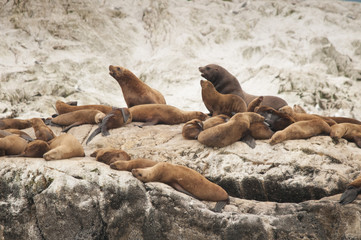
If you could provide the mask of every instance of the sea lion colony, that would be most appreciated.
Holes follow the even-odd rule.
[[[122,127],[132,121],[145,122],[142,126],[158,124],[177,124],[184,123],[182,133],[183,139],[196,140],[210,147],[224,147],[238,141],[245,141],[250,147],[255,148],[255,139],[270,139],[269,143],[273,145],[290,139],[303,139],[322,134],[331,136],[336,144],[339,138],[344,138],[349,141],[353,141],[361,148],[361,122],[355,119],[339,117],[330,117],[308,114],[299,106],[292,108],[287,105],[286,101],[276,96],[254,96],[243,91],[237,79],[225,69],[218,65],[212,64],[199,68],[202,77],[208,80],[201,80],[202,92],[202,99],[212,117],[198,111],[184,111],[166,104],[163,94],[151,88],[140,80],[130,71],[123,67],[109,66],[109,74],[117,80],[123,92],[128,108],[114,108],[103,105],[89,105],[77,106],[77,102],[65,103],[58,100],[55,105],[57,112],[52,118],[44,119],[0,119],[0,156],[9,155],[32,157],[42,157],[46,160],[53,160],[85,156],[83,147],[75,137],[67,133],[57,136],[44,123],[64,128],[62,132],[67,132],[70,128],[85,124],[98,124],[99,126],[88,139],[87,143],[100,132],[104,136],[109,135],[109,129]],[[144,182],[156,181],[165,183],[182,192],[201,200],[218,202],[213,210],[219,212],[229,201],[229,196],[221,187],[209,181],[196,171],[183,166],[162,162],[158,162],[148,159],[131,159],[127,153],[119,149],[106,148],[94,151],[91,156],[117,170],[131,171],[133,176]],[[359,187],[359,179],[356,179],[345,192],[340,201],[343,204],[352,202],[360,192]],[[33,127],[36,139],[19,130]]]

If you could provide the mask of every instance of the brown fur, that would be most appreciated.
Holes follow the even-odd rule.
[[[48,161],[53,160],[66,159],[74,157],[84,157],[85,155],[82,145],[80,143],[73,135],[69,134],[63,134],[49,141],[49,145],[51,150],[47,152],[43,155],[44,159]]]
[[[157,164],[158,162],[152,160],[141,158],[139,159],[135,159],[127,161],[116,161],[110,164],[110,168],[117,170],[126,171],[132,171],[133,169],[140,168],[146,168],[151,167]]]
[[[92,109],[82,109],[84,110],[79,110],[72,112],[62,114],[52,119],[51,122],[62,126],[70,126],[70,127],[74,126],[78,126],[84,124],[96,124],[102,121],[102,120],[105,116],[106,115],[102,112],[98,110]]]
[[[9,119],[0,119],[0,130],[9,129],[23,129],[31,127],[31,123],[30,120],[13,119],[7,118]]]
[[[230,118],[229,116],[222,114],[206,119],[203,123],[203,130],[216,126],[220,124],[228,122]]]
[[[19,135],[11,134],[13,135],[9,135],[2,138],[0,138],[0,151],[5,155],[18,155],[22,153],[25,149],[27,145],[28,144],[26,140],[18,136]]]
[[[21,156],[25,157],[29,157],[42,158],[44,154],[50,150],[50,146],[49,145],[46,141],[40,140],[35,140],[29,143],[28,144]]]
[[[113,110],[106,116],[113,115],[109,117],[106,122],[102,122],[102,124],[105,124],[107,130],[108,129],[112,129],[119,128],[125,124],[132,122],[132,116],[128,108],[122,108],[126,119],[124,119],[124,117],[122,113],[120,108],[113,108]]]
[[[341,124],[336,124],[331,127],[330,137],[337,143],[340,138],[343,138],[349,141],[353,141],[355,142],[357,146],[361,148],[361,125],[350,123],[339,123]]]
[[[149,104],[166,104],[164,97],[160,92],[150,87],[143,82],[130,71],[123,67],[109,65],[109,74],[117,81],[121,88],[123,93],[124,98],[127,104],[128,108],[132,107],[136,105]]]
[[[173,106],[162,104],[147,104],[145,105],[139,105],[128,108],[131,114],[134,122],[147,122],[143,125],[166,124],[172,125],[176,124],[185,123],[193,119],[205,120],[207,117],[207,115],[201,112],[197,111],[184,111],[177,108]]]
[[[271,139],[269,143],[272,145],[285,141],[285,140],[302,139],[310,138],[310,137],[322,134],[329,134],[331,130],[330,126],[323,120],[319,118],[308,120],[303,121],[299,121],[292,124],[283,130],[275,133],[274,134]]]
[[[293,118],[296,122],[301,121],[316,119],[322,119],[331,126],[335,124],[336,124],[336,122],[330,118],[317,115],[314,114],[300,113],[293,111],[293,109],[289,106],[285,106],[278,110],[280,111],[280,112],[288,115]]]
[[[297,113],[307,113],[300,105],[296,105],[296,103],[293,107],[293,111]]]
[[[0,130],[0,138],[6,137],[7,136],[12,135],[12,133],[8,131],[4,130]]]
[[[259,96],[261,97],[258,97],[253,100],[249,103],[247,108],[247,112],[255,112],[255,108],[260,106],[263,101],[264,97],[263,96]]]
[[[212,127],[201,132],[198,137],[198,141],[207,146],[212,147],[223,147],[231,144],[241,139],[248,131],[251,123],[259,122],[263,122],[265,118],[255,113],[244,112],[246,113],[238,113],[231,118],[228,122]]]
[[[102,162],[108,165],[109,165],[114,162],[119,161],[125,161],[130,160],[130,156],[124,151],[119,149],[116,149],[108,147],[109,148],[104,148],[98,149],[91,154],[90,156],[92,157],[96,157],[96,161]]]
[[[286,114],[279,112],[279,111],[267,106],[261,106],[255,108],[255,112],[265,117],[265,122],[269,124],[269,128],[274,132],[279,131],[284,129],[296,121],[290,116]]]
[[[101,105],[89,105],[73,106],[59,100],[57,101],[56,102],[56,109],[59,115],[66,113],[72,112],[80,110],[93,109],[98,110],[104,113],[104,114],[108,114],[112,109],[112,107],[111,106]]]
[[[251,123],[250,128],[249,128],[251,136],[255,139],[262,140],[266,139],[270,139],[274,133],[264,122],[257,122],[255,123]]]
[[[197,138],[199,134],[203,129],[203,123],[201,120],[197,119],[193,119],[185,123],[182,129],[182,136],[186,139],[192,140],[193,139],[197,139]]]
[[[54,138],[55,136],[55,135],[51,129],[47,126],[45,124],[42,119],[38,118],[32,118],[31,120],[32,126],[34,130],[35,135],[38,140],[42,140],[47,142]]]
[[[224,94],[234,94],[239,96],[245,100],[247,107],[253,99],[254,100],[257,96],[252,95],[247,93],[243,91],[236,77],[235,77],[225,69],[218,65],[214,64],[210,64],[203,67],[199,67],[199,71],[201,72],[201,76],[210,81],[218,92]],[[264,98],[261,105],[269,106],[275,109],[278,109],[288,104],[286,101],[278,97],[274,96],[264,96]]]
[[[205,105],[212,115],[215,116],[220,114],[224,114],[230,116],[235,113],[241,112],[245,112],[247,109],[246,103],[240,96],[232,94],[222,94],[217,91],[210,81],[202,80],[200,82],[202,89],[202,98]]]

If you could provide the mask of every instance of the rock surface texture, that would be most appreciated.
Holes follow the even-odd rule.
[[[290,140],[271,147],[267,141],[257,140],[255,149],[251,149],[244,142],[237,142],[224,148],[216,149],[206,147],[195,140],[184,140],[181,135],[182,125],[171,126],[165,125],[147,126],[139,129],[134,122],[119,129],[111,130],[108,137],[97,136],[86,146],[85,141],[88,135],[96,126],[88,125],[74,128],[70,130],[83,144],[87,157],[63,160],[49,161],[39,158],[18,158],[0,157],[0,239],[357,239],[361,238],[360,213],[361,207],[359,199],[350,205],[341,206],[338,201],[348,182],[357,177],[360,172],[361,149],[357,148],[355,144],[344,141],[335,145],[329,136],[320,136],[305,140]],[[94,149],[107,146],[121,149],[129,153],[132,158],[141,157],[184,165],[194,169],[221,186],[233,197],[222,213],[215,213],[210,210],[216,203],[200,201],[177,191],[162,183],[141,183],[128,172],[112,170],[109,166],[99,162],[89,156]],[[52,127],[55,133],[59,134],[60,128]],[[30,135],[33,129],[27,129]]]

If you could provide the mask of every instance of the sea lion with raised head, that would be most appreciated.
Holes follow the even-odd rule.
[[[201,120],[197,119],[193,119],[185,123],[182,129],[182,136],[186,139],[192,140],[197,138],[199,134],[203,129],[203,123]]]
[[[335,143],[338,143],[340,138],[343,138],[349,141],[351,141],[355,142],[358,147],[361,148],[361,125],[350,123],[338,123],[340,124],[336,124],[331,127],[330,137],[332,138]]]
[[[177,190],[187,194],[196,198],[200,200],[211,201],[217,202],[216,206],[213,210],[217,212],[221,211],[226,204],[229,203],[229,197],[227,193],[223,188],[216,184],[211,182],[199,173],[196,171],[187,167],[179,165],[163,162],[161,162],[151,167],[145,168],[133,169],[132,172],[133,176],[145,183],[150,182],[161,182],[167,184],[171,186]]]
[[[116,149],[109,147],[105,148],[101,148],[94,151],[90,156],[96,158],[96,161],[102,162],[108,165],[109,165],[114,162],[119,161],[127,161],[131,159],[129,155],[124,151],[119,149]]]
[[[353,202],[361,192],[361,175],[360,175],[353,181],[348,185],[346,190],[345,191],[341,196],[339,203],[343,205],[348,204]]]
[[[24,119],[26,120],[20,119],[4,118],[6,119],[0,119],[0,130],[9,129],[22,129],[29,128],[31,127],[31,123],[30,120]]]
[[[103,105],[79,105],[81,106],[73,105],[69,105],[69,104],[59,100],[57,100],[55,106],[57,111],[59,115],[66,113],[72,112],[80,110],[89,109],[93,109],[98,110],[104,113],[105,114],[109,114],[107,113],[111,112],[112,108],[111,106]]]
[[[52,130],[47,126],[45,124],[43,120],[39,118],[34,118],[30,119],[36,138],[36,139],[45,141],[47,142],[56,137]]]
[[[215,88],[210,81],[204,80],[199,80],[202,88],[202,98],[205,105],[212,115],[215,116],[220,114],[224,114],[230,116],[236,113],[241,112],[245,112],[247,109],[246,103],[240,96],[232,94],[223,94],[218,92]]]
[[[132,171],[133,169],[140,168],[144,168],[151,167],[158,163],[158,162],[148,159],[142,158],[138,158],[140,159],[134,159],[127,161],[116,161],[110,164],[110,168],[117,170],[126,171]]]
[[[323,119],[317,118],[315,119],[300,121],[296,122],[290,125],[283,130],[274,133],[269,142],[272,145],[282,142],[286,140],[303,139],[305,139],[322,134],[329,134],[331,130],[331,128]]]
[[[214,64],[210,64],[203,67],[199,67],[199,71],[201,72],[201,76],[211,82],[219,93],[226,94],[234,94],[240,96],[245,101],[248,106],[251,101],[254,100],[257,96],[249,94],[242,90],[239,82],[236,77],[235,77],[225,69],[218,65]],[[286,101],[276,96],[265,96],[261,104],[262,105],[269,106],[275,109],[278,109],[288,104]]]
[[[123,93],[124,98],[128,108],[138,105],[147,104],[166,104],[164,97],[160,92],[150,87],[142,81],[129,70],[123,67],[109,65],[109,74],[117,81],[121,88]]]
[[[50,150],[43,155],[43,158],[48,161],[51,160],[55,160],[66,159],[74,157],[84,157],[85,155],[84,150],[82,146],[78,140],[71,134],[66,133],[60,135],[49,141]]]

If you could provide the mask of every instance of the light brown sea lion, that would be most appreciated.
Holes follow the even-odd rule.
[[[6,119],[0,119],[0,130],[9,129],[23,129],[31,127],[31,123],[30,120],[14,119],[8,118]]]
[[[182,136],[186,139],[192,140],[197,138],[199,134],[203,129],[203,123],[201,120],[197,119],[193,119],[185,123],[182,129]]]
[[[293,109],[294,112],[299,113],[307,113],[300,105],[296,104],[294,104]]]
[[[105,148],[101,148],[94,151],[90,156],[92,157],[96,157],[96,161],[102,162],[108,165],[109,165],[114,162],[119,161],[127,161],[131,159],[129,155],[124,151],[122,150],[109,147]]]
[[[127,161],[116,161],[110,164],[110,168],[117,170],[126,171],[132,171],[133,169],[140,168],[146,168],[151,167],[157,164],[158,162],[149,159],[141,158],[139,159],[135,159]]]
[[[111,112],[112,108],[111,106],[103,105],[84,105],[76,106],[70,105],[66,103],[59,100],[57,101],[55,106],[57,111],[59,115],[66,113],[72,112],[80,110],[89,109],[93,109],[98,110],[104,113],[105,114],[109,114],[107,113]]]
[[[247,105],[248,106],[251,101],[257,97],[253,95],[249,94],[242,90],[238,80],[234,76],[221,66],[214,64],[210,64],[203,67],[199,67],[199,71],[201,72],[201,76],[210,81],[218,92],[224,94],[234,94],[239,96],[243,98]],[[288,104],[287,102],[281,98],[274,96],[264,96],[264,98],[261,105],[269,106],[275,109],[278,109]]]
[[[149,125],[162,124],[174,125],[175,124],[185,123],[193,119],[205,120],[208,116],[202,112],[196,111],[184,111],[177,108],[173,106],[162,104],[147,104],[143,105],[139,105],[128,108],[132,116],[133,122],[145,122],[143,126]]]
[[[2,138],[0,138],[0,150],[3,154],[8,155],[18,155],[22,153],[25,149],[28,143],[26,140],[18,136],[19,135],[11,134],[13,135],[9,135]]]
[[[255,108],[260,106],[263,101],[264,97],[262,96],[260,96],[254,99],[249,103],[247,108],[247,112],[255,112]]]
[[[238,113],[233,116],[228,122],[212,127],[201,132],[198,136],[198,141],[207,146],[212,147],[224,147],[233,143],[239,140],[247,134],[249,133],[249,128],[251,123],[260,122],[264,122],[264,117],[256,113],[246,112],[244,113]]]
[[[117,81],[121,88],[123,93],[124,98],[128,107],[129,108],[136,105],[149,104],[166,104],[164,97],[160,92],[150,87],[143,82],[130,71],[123,67],[109,65],[109,74]]]
[[[361,192],[361,175],[360,175],[353,181],[348,185],[346,190],[345,191],[342,195],[340,199],[339,203],[343,205],[348,204],[354,201],[356,198]]]
[[[199,80],[202,88],[202,98],[205,105],[212,115],[215,116],[220,114],[224,114],[230,116],[236,113],[241,112],[245,112],[247,109],[246,103],[240,96],[232,94],[223,94],[218,92],[215,88],[210,81],[204,80]]]
[[[200,200],[210,201],[214,201],[218,202],[214,210],[215,211],[221,211],[224,206],[229,202],[229,197],[226,191],[221,187],[216,184],[211,182],[199,173],[196,171],[187,167],[164,162],[160,162],[152,167],[146,168],[133,169],[132,172],[133,176],[145,183],[150,182],[161,182],[167,184],[171,186],[177,190],[192,196]]]
[[[280,107],[279,112],[280,112],[288,115],[293,118],[296,122],[301,121],[316,119],[322,118],[320,119],[322,119],[331,126],[335,124],[336,124],[336,122],[330,118],[317,115],[314,114],[300,113],[293,111],[293,109],[289,106],[285,106],[281,108]]]
[[[68,131],[72,128],[83,124],[95,124],[100,123],[105,116],[106,115],[102,112],[98,110],[92,109],[82,109],[84,110],[79,110],[72,112],[62,114],[56,117],[51,119],[51,123],[62,126],[68,126],[61,131],[66,132]]]
[[[296,122],[290,125],[286,128],[273,134],[273,135],[269,142],[272,146],[283,141],[288,140],[299,139],[303,139],[310,138],[310,137],[322,134],[329,134],[331,130],[331,128],[323,119],[317,118],[316,119],[301,121]]]
[[[265,118],[265,122],[268,124],[270,129],[274,132],[279,131],[284,129],[296,121],[293,118],[287,114],[279,112],[279,111],[267,106],[260,106],[255,108],[255,112],[261,115]]]
[[[51,150],[47,152],[43,155],[43,158],[48,161],[51,160],[55,160],[66,159],[74,157],[84,157],[85,155],[84,150],[82,146],[78,140],[73,136],[73,135],[65,133],[67,134],[62,134],[49,141],[49,145]]]
[[[361,125],[349,123],[338,123],[340,124],[336,124],[331,127],[330,137],[332,138],[335,143],[338,143],[340,138],[343,138],[349,141],[351,141],[355,142],[358,147],[361,148]]]
[[[228,122],[230,118],[229,116],[222,114],[206,119],[203,123],[203,130],[216,126],[220,124]]]
[[[265,122],[254,122],[256,123],[251,123],[250,126],[249,131],[250,129],[250,134],[254,139],[259,140],[270,139],[274,133]]]
[[[49,141],[55,137],[55,135],[51,129],[47,126],[45,124],[43,120],[39,118],[34,118],[30,119],[32,126],[34,130],[35,135],[38,140],[42,140],[47,142]]]
[[[49,145],[46,141],[40,140],[34,140],[27,145],[24,151],[20,156],[25,157],[31,157],[38,158],[42,158],[44,154],[50,150],[50,146]]]

